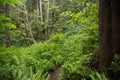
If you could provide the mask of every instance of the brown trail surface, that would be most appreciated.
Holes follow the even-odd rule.
[[[50,79],[48,80],[59,80],[59,76],[61,71],[62,66],[60,66],[56,68],[50,75]]]

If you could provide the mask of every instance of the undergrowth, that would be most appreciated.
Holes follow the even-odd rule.
[[[1,74],[0,75],[1,80],[22,80],[48,80],[51,72],[59,66],[62,65],[61,78],[61,80],[67,80],[65,79],[74,80],[85,78],[87,79],[91,73],[93,71],[86,65],[90,62],[93,55],[92,53],[88,54],[83,53],[83,48],[81,47],[80,40],[81,37],[79,36],[74,36],[70,38],[65,37],[65,35],[61,34],[57,34],[54,36],[49,40],[43,43],[38,43],[33,45],[29,47],[24,47],[19,48],[13,47],[9,48],[1,47],[0,50],[0,71]]]

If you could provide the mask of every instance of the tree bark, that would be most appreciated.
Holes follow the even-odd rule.
[[[49,0],[47,0],[47,4],[46,5],[47,9],[46,14],[46,22],[45,26],[46,30],[46,40],[47,40],[49,35],[48,32],[48,28],[49,16]]]
[[[120,0],[112,0],[112,26],[113,36],[112,34],[113,42],[113,50],[114,54],[119,54],[120,56],[120,9],[119,11],[120,7]]]
[[[39,26],[40,16],[40,0],[36,0],[37,2],[37,19],[36,32],[36,38],[37,40],[41,40],[40,33],[40,32],[39,28],[40,30]]]
[[[40,18],[42,23],[43,23],[43,19],[42,8],[42,0],[40,0]]]
[[[8,27],[6,27],[6,47],[10,47],[11,45],[11,41],[10,28]],[[5,6],[5,13],[6,17],[10,17],[10,14],[9,16],[10,12],[10,7],[7,3]]]
[[[27,27],[27,29],[31,38],[33,43],[37,43],[36,42],[33,36],[32,30],[30,26],[30,23],[27,12],[25,5],[24,5],[25,17],[25,23]]]
[[[112,37],[113,43],[113,50],[114,54],[120,55],[120,9],[119,11],[120,5],[120,0],[111,0],[112,2],[112,29],[113,33]],[[114,80],[120,80],[120,75],[119,77],[120,73],[118,70],[115,74]]]
[[[100,53],[99,66],[100,72],[104,73],[107,77],[112,77],[112,73],[109,68],[110,68],[112,59],[113,59],[114,53],[113,55],[112,46],[112,28],[111,24],[112,26],[111,22],[112,24],[111,20],[112,16],[111,18],[111,0],[99,0],[99,14],[100,12],[99,17],[99,39]]]
[[[41,28],[43,23],[43,18],[42,5],[42,0],[37,0],[37,27],[36,26],[37,31],[36,29],[37,36],[38,37],[36,38],[41,40],[41,31],[40,28],[41,30],[40,26]],[[40,21],[41,23],[41,25],[38,24]]]

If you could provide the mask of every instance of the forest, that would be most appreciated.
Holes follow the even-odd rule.
[[[120,0],[0,0],[0,80],[120,80],[120,9],[119,11],[120,5]]]

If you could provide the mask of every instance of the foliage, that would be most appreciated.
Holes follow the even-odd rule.
[[[115,55],[114,59],[114,63],[113,61],[111,67],[112,68],[114,72],[120,71],[120,56],[119,55]]]
[[[49,77],[48,73],[43,73],[43,70],[37,69],[39,70],[35,69],[37,70],[34,70],[34,67],[30,66],[30,64],[27,64],[27,63],[24,58],[20,56],[21,58],[20,59],[16,56],[14,56],[15,62],[16,60],[16,65],[12,65],[13,69],[14,67],[13,74],[14,80],[18,80],[22,79],[23,80],[29,80],[27,79],[32,80],[48,80],[49,78]],[[31,60],[30,60],[30,61],[34,62]]]
[[[1,54],[0,52],[0,58],[1,56],[0,61],[1,61],[0,64],[0,71],[2,74],[0,76],[3,78],[0,80],[8,80],[6,79],[18,80],[20,79],[24,80],[28,79],[33,80],[33,79],[37,80],[41,79],[42,80],[47,80],[49,78],[49,74],[47,73],[49,73],[55,69],[56,67],[60,65],[63,60],[63,58],[61,54],[59,52],[59,48],[63,47],[61,45],[62,39],[64,40],[65,38],[58,39],[59,36],[56,35],[56,36],[57,37],[53,36],[53,39],[52,39],[47,42],[43,43],[35,44],[30,47],[23,49],[25,48],[19,48],[11,47],[10,49],[4,48],[6,47],[1,47],[0,50]],[[58,43],[55,42],[56,38],[58,41]],[[62,34],[59,35],[63,36]]]
[[[0,80],[9,80],[7,79],[12,80],[11,74],[12,76],[12,71],[13,69],[11,67],[12,62],[13,58],[12,59],[13,53],[13,49],[7,49],[4,47],[0,47],[0,74],[1,72],[0,76]]]
[[[0,17],[0,26],[3,27],[8,27],[12,29],[16,28],[16,26],[12,23],[10,23],[10,21],[11,19],[7,17],[5,17],[5,16],[1,14]],[[2,29],[1,28],[0,32],[4,32],[6,30]]]
[[[14,6],[17,4],[21,4],[23,3],[19,0],[1,0],[0,3],[1,4],[8,4]]]
[[[45,19],[42,23],[40,20],[37,20],[41,17],[37,15],[36,2],[31,0],[26,0],[25,5],[28,13],[25,12],[23,6],[16,6],[16,8],[12,7],[11,11],[11,19],[6,17],[2,14],[1,16],[0,14],[0,20],[1,32],[4,32],[6,26],[12,29],[14,29],[15,34],[13,35],[12,36],[12,46],[9,48],[4,47],[0,47],[0,80],[49,80],[50,73],[54,71],[58,66],[62,66],[62,70],[60,74],[61,76],[60,75],[61,80],[107,80],[105,76],[95,71],[92,70],[94,69],[89,67],[90,64],[91,66],[92,59],[96,58],[96,56],[98,52],[98,5],[97,1],[91,0],[74,0],[70,1],[68,0],[57,1],[53,6],[51,1],[50,4],[50,14],[48,24],[48,31],[50,39],[46,41],[44,41],[46,28],[43,26],[46,24]],[[34,37],[38,42],[32,45],[32,41],[30,37],[29,38],[28,28],[25,22],[24,18],[26,15],[28,16],[31,29]],[[13,5],[14,7],[16,4],[20,4],[22,3],[17,0],[1,0],[0,3],[3,4],[7,4],[9,1],[9,5]],[[115,72],[120,70],[119,69],[119,63],[117,63],[118,59],[117,58],[113,64],[112,63],[112,68]],[[45,7],[43,7],[43,14],[46,14]],[[46,1],[45,3],[44,1],[41,6],[45,6]],[[43,15],[44,19],[47,16]],[[16,28],[15,30],[15,26],[16,24]],[[2,36],[1,39],[3,38]],[[22,47],[25,46],[27,47]],[[92,65],[95,66],[97,65]]]
[[[0,31],[0,35],[4,35],[2,34],[6,32],[5,31],[6,27],[10,28],[12,30],[9,32],[13,33],[12,29],[15,29],[16,28],[15,24],[13,24],[12,20],[4,15],[5,11],[3,8],[4,8],[4,5],[9,4],[7,5],[16,6],[17,4],[22,5],[22,2],[19,0],[0,0],[0,4],[2,7],[1,6],[0,10],[2,10],[4,11],[1,11],[0,16],[0,24],[1,28]],[[0,39],[1,39],[5,37],[0,37]],[[3,42],[1,44],[4,42],[2,41],[0,41],[1,42]]]
[[[63,66],[61,77],[61,80],[67,80],[65,79],[73,80],[84,79],[82,78],[87,79],[89,79],[89,76],[87,75],[90,75],[92,71],[91,70],[90,68],[86,67],[86,65],[82,64],[85,62],[89,63],[90,60],[91,62],[90,58],[92,58],[91,55],[92,54],[96,55],[97,52],[98,54],[98,42],[97,35],[98,37],[97,28],[98,28],[97,21],[98,21],[97,19],[98,11],[97,13],[98,6],[97,8],[97,3],[93,4],[95,3],[91,4],[87,3],[85,9],[84,7],[83,11],[77,13],[73,13],[69,11],[65,12],[64,12],[60,15],[62,15],[66,18],[64,19],[69,19],[66,22],[68,30],[67,34],[66,32],[65,34],[69,37],[69,41],[67,41],[67,48],[69,45],[69,48],[67,49],[65,48],[68,53],[69,51],[69,55],[65,55],[67,56],[69,60],[66,60],[71,62],[66,62]],[[85,55],[86,57],[88,53],[89,55],[89,56],[84,58]],[[81,56],[80,58],[78,57],[77,59],[77,56]],[[82,60],[83,62],[80,61]],[[73,56],[74,54],[74,58]],[[78,36],[79,35],[81,36]],[[88,62],[87,61],[88,59]]]
[[[7,69],[11,69],[10,73],[11,73],[12,77],[11,75],[10,77],[16,80],[20,78],[24,80],[25,79],[32,79],[36,77],[34,76],[40,77],[45,79],[48,73],[52,72],[56,67],[63,64],[63,67],[61,75],[64,75],[64,77],[62,76],[61,78],[65,78],[62,80],[68,79],[66,78],[70,79],[71,76],[70,75],[74,76],[71,79],[77,79],[78,77],[76,78],[76,75],[79,75],[79,78],[80,79],[84,77],[86,77],[90,74],[88,71],[88,70],[91,71],[88,67],[84,66],[88,64],[91,59],[91,54],[85,54],[84,56],[82,51],[77,51],[81,49],[80,45],[77,45],[79,42],[80,37],[75,36],[67,39],[63,34],[57,34],[54,36],[49,40],[43,43],[35,44],[29,47],[25,48],[15,48],[15,47],[8,49],[4,48],[0,48],[1,50],[1,54],[5,53],[4,54],[4,56],[2,55],[0,56],[2,57],[1,64],[1,69],[3,64],[2,61],[4,61],[3,56],[7,57],[8,56],[11,58],[4,59],[6,60],[9,61],[4,64],[6,67],[6,63],[11,63]],[[11,57],[8,55],[12,54]],[[4,72],[4,73],[9,71],[8,70]],[[39,73],[40,73],[40,75],[36,75]],[[31,73],[33,75],[30,77]],[[80,56],[81,56],[81,58],[77,57]],[[4,74],[5,76],[8,74]],[[5,79],[2,75],[3,79]],[[86,74],[87,72],[88,74]],[[81,74],[81,78],[80,76]],[[7,76],[6,78],[8,78]],[[37,80],[36,78],[35,80]]]
[[[109,80],[104,76],[106,75],[100,74],[99,73],[95,71],[96,72],[92,72],[91,76],[90,74],[91,80]]]
[[[112,69],[114,73],[115,80],[120,79],[120,77],[118,76],[120,73],[120,55],[115,55],[114,57],[114,61],[112,62],[110,70],[111,69]]]
[[[74,57],[74,61],[72,57],[68,62],[66,62],[63,66],[61,76],[61,80],[67,80],[65,79],[72,80],[78,80],[79,78],[79,80],[83,78],[87,78],[85,79],[89,78],[89,76],[91,73],[91,69],[87,67],[86,66],[88,62],[89,64],[90,59],[90,55],[81,55],[81,58]]]

